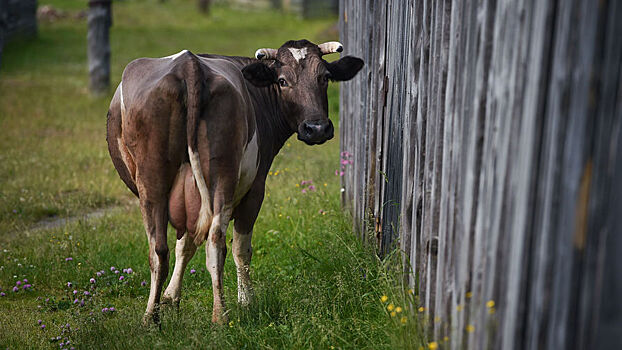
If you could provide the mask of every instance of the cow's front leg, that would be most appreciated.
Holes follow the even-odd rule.
[[[176,257],[174,270],[170,281],[166,289],[162,298],[162,303],[166,304],[170,303],[177,307],[179,306],[181,294],[182,279],[187,265],[194,255],[197,248],[189,234],[190,233],[185,233],[181,239],[177,240],[175,250],[175,257]]]
[[[169,252],[166,239],[167,227],[167,212],[164,200],[158,201],[151,201],[146,199],[141,201],[141,210],[149,244],[149,259],[151,274],[151,281],[150,290],[147,307],[143,319],[143,324],[147,325],[153,322],[159,325],[159,309],[160,297],[163,285],[167,277],[169,266]]]
[[[226,254],[226,233],[229,221],[229,216],[222,212],[219,214],[215,214],[210,229],[206,244],[206,266],[211,275],[213,294],[213,307],[212,322],[217,323],[225,323],[229,320],[225,312],[225,306],[223,288],[223,273]]]
[[[252,254],[251,237],[252,239],[252,229],[248,230],[242,225],[238,225],[237,219],[234,225],[234,233],[232,247],[234,259],[237,270],[238,294],[238,303],[245,306],[249,304],[253,296],[252,285],[249,273]]]

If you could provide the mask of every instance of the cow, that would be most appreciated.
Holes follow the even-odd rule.
[[[149,262],[151,274],[150,291],[143,324],[159,324],[159,303],[179,306],[184,270],[200,244],[206,241],[206,265],[211,276],[213,292],[212,323],[227,323],[223,286],[223,267],[226,255],[226,230],[231,219],[234,226],[232,246],[234,260],[237,268],[238,302],[247,306],[253,296],[249,272],[252,251],[251,242],[253,227],[263,201],[266,178],[273,160],[288,138],[296,132],[298,139],[310,145],[321,144],[334,137],[334,127],[328,116],[327,86],[329,81],[345,81],[353,78],[365,63],[359,58],[346,56],[329,63],[321,56],[344,50],[339,42],[329,42],[318,45],[306,40],[287,41],[278,49],[263,48],[256,51],[254,58],[202,54],[196,55],[187,50],[162,58],[141,58],[128,63],[112,99],[107,118],[107,139],[110,156],[121,179],[138,198],[149,245]],[[176,231],[175,264],[171,279],[161,299],[162,288],[169,272],[169,250],[167,244],[167,227],[169,222]]]

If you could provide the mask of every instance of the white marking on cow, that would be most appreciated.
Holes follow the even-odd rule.
[[[193,256],[197,248],[189,236],[189,234],[185,234],[182,238],[176,242],[175,253],[176,260],[174,270],[170,281],[164,293],[164,298],[169,299],[174,303],[178,303],[181,296],[181,292],[182,280],[185,268]]]
[[[327,54],[331,53],[340,52],[343,50],[343,46],[340,42],[334,41],[330,41],[332,42],[328,42],[318,45],[318,46],[323,54]]]
[[[259,164],[258,159],[259,154],[257,132],[255,132],[246,147],[240,163],[240,166],[238,176],[238,182],[234,194],[234,205],[235,207],[249,190],[256,176]]]
[[[307,53],[307,47],[300,49],[293,48],[289,48],[289,50],[298,63],[300,60],[305,58]]]
[[[209,229],[208,224],[209,219],[212,215],[211,211],[209,207],[210,203],[209,199],[209,195],[207,187],[200,163],[198,151],[193,152],[190,146],[188,146],[188,153],[193,174],[201,199],[201,205],[198,218],[196,223],[195,236],[195,244],[200,245],[205,239]]]
[[[164,57],[162,58],[167,59],[175,60],[176,59],[185,53],[189,51],[187,50],[183,50],[176,54]]]
[[[123,94],[122,81],[119,85],[120,104],[122,116],[122,119],[126,112],[126,111]]]
[[[252,231],[247,233],[240,233],[234,229],[232,247],[234,260],[237,268],[238,296],[238,302],[242,305],[247,305],[250,303],[252,296],[252,286],[249,274],[250,270],[250,264],[252,252],[251,240],[252,236]]]

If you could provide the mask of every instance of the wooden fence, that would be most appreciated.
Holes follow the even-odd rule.
[[[428,339],[439,341],[441,348],[462,349],[622,349],[622,2],[615,0],[386,0],[340,0],[340,31],[345,53],[363,58],[367,65],[353,81],[341,85],[341,133],[343,202],[354,218],[354,228],[365,239],[378,245],[381,255],[399,247],[410,263],[406,274],[428,316]]]

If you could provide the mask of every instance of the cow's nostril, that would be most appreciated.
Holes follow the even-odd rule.
[[[304,133],[310,136],[314,133],[314,129],[309,124],[305,122],[303,126]]]

